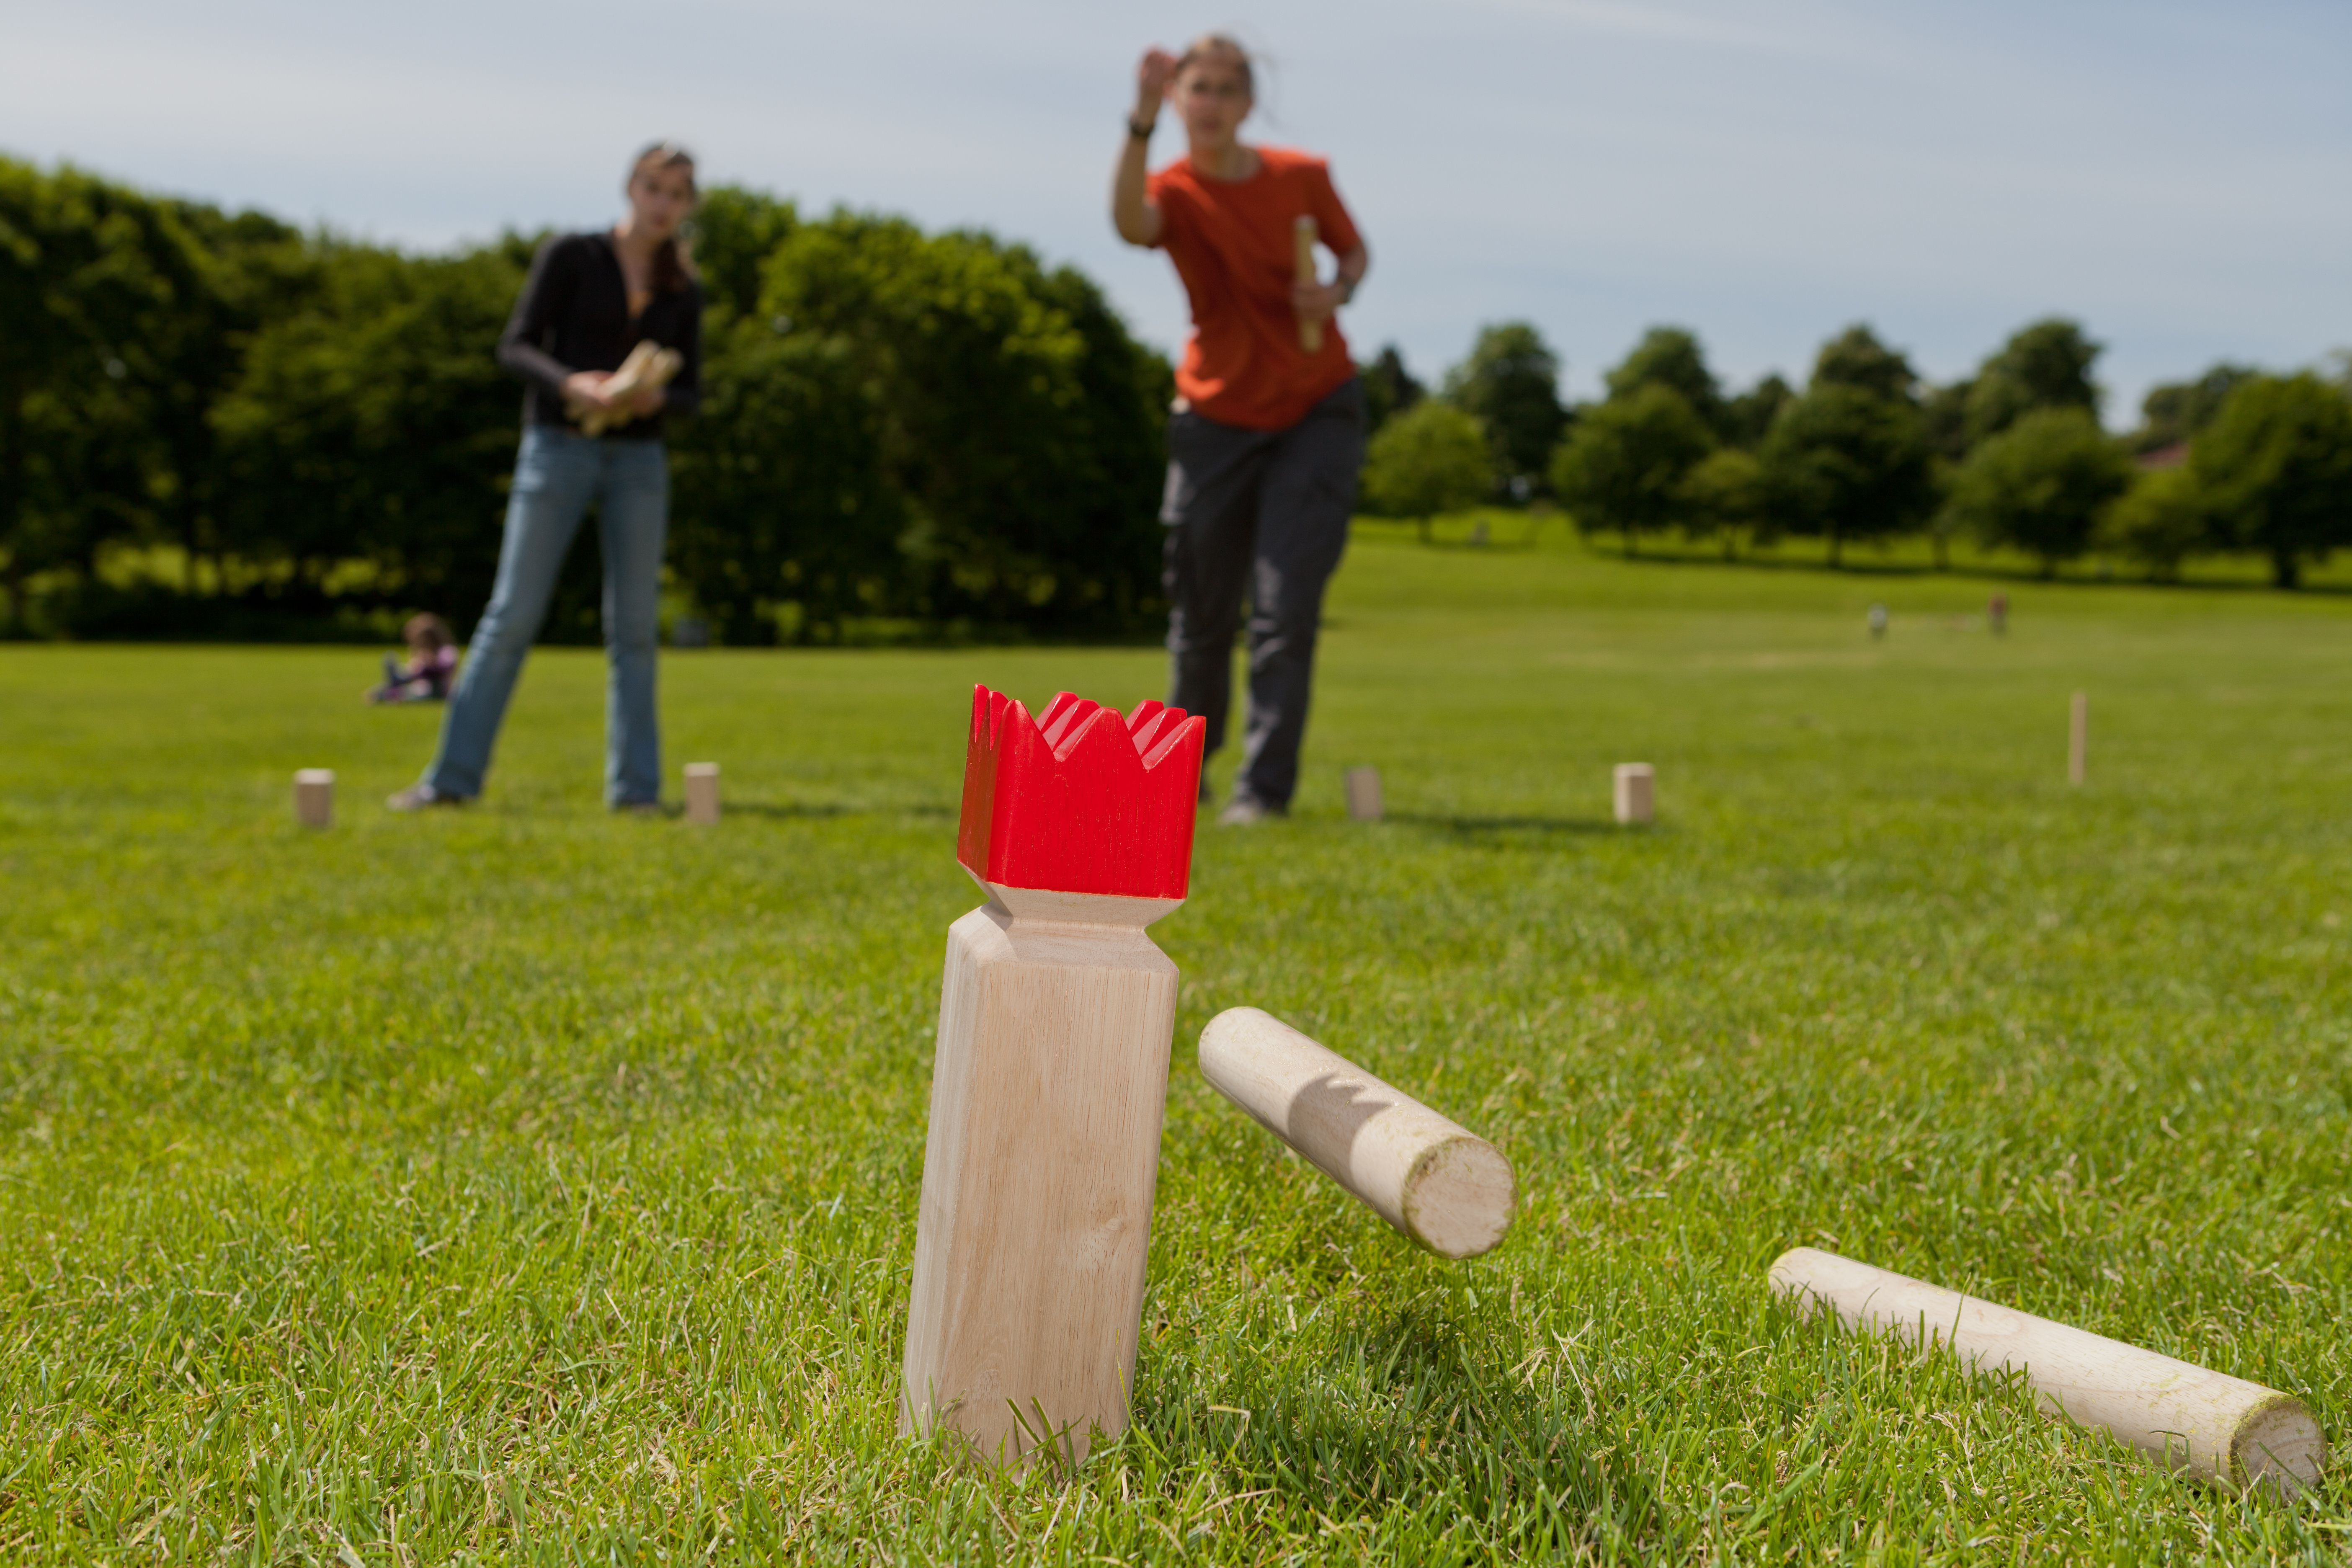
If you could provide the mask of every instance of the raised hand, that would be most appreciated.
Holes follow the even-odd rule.
[[[1146,122],[1154,119],[1177,73],[1179,63],[1178,57],[1160,47],[1153,47],[1145,53],[1138,68],[1137,121]]]

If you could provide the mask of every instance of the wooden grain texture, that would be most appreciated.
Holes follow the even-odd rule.
[[[1492,1144],[1261,1010],[1243,1006],[1220,1013],[1204,1028],[1198,1051],[1202,1073],[1221,1093],[1410,1238],[1444,1257],[1459,1259],[1486,1252],[1501,1241],[1513,1212],[1516,1182],[1510,1163]]]
[[[624,362],[604,385],[607,396],[616,400],[638,390],[665,387],[683,365],[683,357],[675,350],[660,347],[647,339],[635,345]],[[582,429],[593,437],[637,417],[616,410],[591,409],[580,417]]]
[[[334,772],[325,769],[307,768],[297,771],[294,775],[294,806],[298,821],[307,826],[324,828],[331,826]]]
[[[2079,786],[2085,783],[2087,753],[2087,692],[2076,691],[2071,697],[2068,752],[2068,776],[2070,784]]]
[[[1348,812],[1352,820],[1378,823],[1384,817],[1384,801],[1381,774],[1376,767],[1364,766],[1349,769],[1343,777]]]
[[[683,776],[684,816],[688,823],[699,826],[716,825],[720,819],[719,765],[715,763],[690,763],[684,765]]]
[[[1318,240],[1317,221],[1310,216],[1302,216],[1296,219],[1294,227],[1296,279],[1298,282],[1312,283],[1319,281],[1315,250]],[[1301,319],[1299,325],[1300,346],[1307,354],[1320,353],[1324,340],[1321,322]]]
[[[1654,769],[1650,763],[1630,763],[1616,765],[1613,776],[1613,808],[1615,820],[1622,825],[1641,825],[1652,822],[1654,812]]]
[[[2252,1483],[2290,1494],[2316,1481],[2326,1458],[2325,1439],[2309,1409],[2291,1394],[1817,1249],[1799,1247],[1781,1255],[1769,1268],[1770,1285],[1809,1311],[1826,1305],[1849,1327],[1886,1333],[1911,1344],[1940,1342],[1978,1370],[2022,1373],[2044,1410],[2105,1431],[2149,1454],[2168,1468],[2236,1490]]]
[[[1181,900],[1028,890],[982,883],[990,902],[957,920],[948,936],[904,1361],[902,1430],[952,1429],[975,1458],[1003,1467],[1046,1455],[1072,1464],[1083,1459],[1096,1436],[1123,1431],[1132,1386],[1179,973],[1143,929]]]

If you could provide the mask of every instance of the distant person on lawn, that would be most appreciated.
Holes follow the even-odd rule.
[[[395,811],[463,803],[480,794],[503,713],[572,542],[589,506],[596,506],[604,573],[603,619],[610,666],[605,800],[615,809],[657,809],[662,777],[656,701],[657,603],[668,508],[668,479],[663,437],[665,413],[690,413],[698,404],[701,291],[677,233],[697,202],[694,162],[685,150],[666,142],[647,148],[635,161],[625,186],[630,211],[613,229],[561,236],[541,246],[498,349],[499,363],[526,382],[522,433],[493,595],[473,637],[445,719],[438,752],[420,781],[389,799]],[[677,351],[683,363],[667,387],[643,387],[614,399],[605,384],[640,341]],[[593,412],[613,422],[603,436],[588,436],[580,422]]]
[[[383,661],[384,682],[369,693],[369,700],[377,704],[443,700],[448,696],[457,665],[457,647],[447,623],[436,615],[425,613],[412,616],[403,626],[403,639],[410,656],[404,665],[387,654]]]
[[[1223,744],[1231,700],[1232,655],[1244,592],[1250,600],[1248,707],[1242,764],[1223,822],[1241,825],[1286,812],[1296,788],[1323,592],[1344,551],[1365,439],[1365,398],[1334,313],[1352,298],[1368,268],[1369,254],[1320,158],[1298,151],[1242,144],[1236,134],[1255,106],[1252,59],[1234,38],[1210,34],[1179,58],[1154,47],[1139,66],[1137,102],[1115,175],[1111,211],[1118,234],[1132,245],[1167,249],[1189,295],[1194,328],[1177,373],[1161,521],[1166,528],[1164,580],[1171,604],[1171,704],[1205,716],[1210,752]],[[1295,265],[1296,224],[1311,216],[1320,241],[1339,258],[1332,282],[1298,280]],[[1187,155],[1150,174],[1147,148],[1163,100],[1174,102],[1187,137]],[[1302,326],[1320,329],[1319,347],[1302,347]]]

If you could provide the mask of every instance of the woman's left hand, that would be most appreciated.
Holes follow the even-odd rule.
[[[1294,311],[1301,321],[1319,323],[1330,320],[1345,301],[1345,292],[1339,285],[1300,280],[1293,285]]]

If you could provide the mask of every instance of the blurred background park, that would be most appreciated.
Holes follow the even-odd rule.
[[[610,46],[621,16],[520,5],[370,20],[235,5],[202,21],[123,3],[21,18],[0,85],[0,629],[16,637],[379,639],[415,609],[470,626],[494,571],[520,394],[489,353],[540,233],[610,220],[621,160],[646,134],[679,135],[716,176],[694,237],[710,302],[707,410],[679,434],[666,626],[673,639],[731,644],[1149,639],[1160,622],[1157,497],[1181,296],[1160,258],[1117,249],[1101,209],[1134,49],[1201,21],[1029,5],[983,22],[900,5],[856,18],[689,8],[664,20],[679,64]],[[1255,35],[1275,59],[1258,135],[1327,151],[1374,245],[1374,275],[1346,322],[1374,398],[1365,510],[1417,522],[1431,542],[1510,544],[1571,528],[1625,553],[2161,582],[2330,584],[2328,552],[2352,541],[2352,219],[2345,18],[2318,6],[2090,8],[2057,20],[2015,7],[1890,21],[1836,5],[1795,8],[1767,31],[1724,9],[1564,5],[1368,10],[1336,27],[1306,7],[1267,7]],[[594,640],[597,562],[579,544],[547,637]]]

